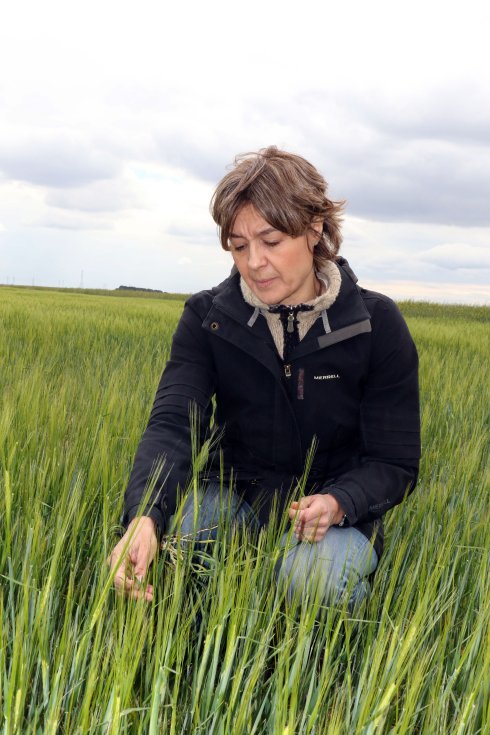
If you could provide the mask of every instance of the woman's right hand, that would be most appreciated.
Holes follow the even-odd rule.
[[[149,585],[144,586],[142,582],[155,555],[158,544],[154,522],[149,516],[143,516],[132,520],[126,532],[115,547],[106,561],[112,570],[116,569],[114,583],[117,591],[134,599],[144,598],[150,602],[153,597],[153,587]],[[128,540],[131,536],[131,539],[128,546]]]

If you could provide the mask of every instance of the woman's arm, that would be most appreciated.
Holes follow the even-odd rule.
[[[323,488],[322,492],[332,494],[344,510],[349,524],[376,519],[399,502],[416,486],[420,454],[420,434],[418,368],[418,359],[416,349],[404,320],[395,304],[389,299],[375,294],[375,305],[372,315],[372,346],[369,372],[364,388],[360,408],[360,425],[362,441],[362,453],[360,466],[338,477],[333,484]]]
[[[174,511],[178,486],[185,487],[192,461],[192,430],[199,430],[201,441],[208,429],[211,412],[211,398],[214,392],[214,370],[199,317],[187,303],[172,342],[171,354],[160,381],[148,424],[138,448],[126,493],[123,522],[128,528],[106,561],[114,572],[114,585],[119,592],[135,599],[144,598],[150,602],[154,594],[151,585],[144,585],[143,580],[157,550],[158,536],[165,528],[166,514]],[[193,409],[197,412],[195,425],[191,425],[191,414]]]
[[[208,430],[212,407],[211,400],[215,390],[215,375],[212,357],[208,348],[205,332],[202,328],[202,319],[187,302],[173,338],[170,357],[166,365],[155,397],[148,424],[137,450],[128,486],[125,494],[123,524],[127,525],[140,512],[145,516],[152,518],[160,532],[164,530],[167,516],[174,512],[178,485],[183,489],[186,485],[192,463],[191,412],[195,409],[197,418],[196,425],[202,443]],[[151,482],[155,485],[143,509],[139,508]]]

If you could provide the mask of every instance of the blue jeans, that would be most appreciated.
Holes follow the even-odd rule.
[[[335,527],[329,529],[321,541],[311,543],[297,540],[291,533],[285,533],[280,540],[280,547],[283,553],[276,567],[276,577],[279,585],[285,584],[288,599],[301,598],[305,593],[318,594],[323,604],[342,603],[347,596],[349,609],[354,610],[370,592],[369,576],[375,571],[378,561],[376,552],[369,540],[355,527]],[[199,492],[196,500],[191,494],[183,506],[180,533],[200,543],[216,538],[218,524],[226,517],[234,525],[243,525],[253,530],[258,530],[259,522],[255,513],[248,503],[232,491],[220,491],[219,485],[211,482]]]

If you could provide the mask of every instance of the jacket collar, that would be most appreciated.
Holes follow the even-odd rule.
[[[328,317],[332,332],[369,319],[370,316],[363,299],[356,284],[357,278],[344,258],[340,258],[337,262],[341,276],[341,285],[339,293],[335,301],[328,310]],[[213,305],[228,316],[261,339],[265,336],[271,338],[270,332],[264,319],[257,319],[251,328],[247,325],[254,311],[253,307],[245,302],[241,293],[239,282],[240,277],[237,271],[216,288]]]
[[[278,381],[282,384],[283,364],[275,347],[273,339],[265,319],[258,319],[249,324],[254,309],[244,301],[239,284],[240,275],[236,272],[213,290],[214,296],[212,305],[202,324],[202,328],[252,356],[272,373]],[[332,344],[349,339],[354,336],[371,330],[369,313],[353,278],[343,265],[339,262],[342,281],[337,299],[327,312],[332,331],[328,334],[318,326],[321,320],[317,321],[291,355],[292,360],[325,348]]]
[[[253,327],[249,326],[249,322],[254,312],[254,308],[245,302],[242,295],[240,287],[240,274],[237,272],[233,274],[217,288],[218,293],[213,300],[213,306],[210,313],[212,312],[214,307],[240,325],[246,330],[246,335],[258,340],[269,342],[274,347],[273,340],[269,328],[265,319],[259,318],[253,322]],[[241,336],[242,340],[244,336],[240,329]]]
[[[357,285],[357,278],[344,258],[337,262],[339,266],[342,281],[340,290],[337,298],[328,311],[328,317],[332,331],[338,330],[365,320],[370,319],[370,315]]]

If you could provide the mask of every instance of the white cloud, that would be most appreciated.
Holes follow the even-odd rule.
[[[52,214],[50,213],[40,219],[37,223],[39,227],[54,229],[79,231],[80,230],[104,230],[113,229],[113,225],[109,222],[102,219],[88,216],[82,216],[75,213],[57,212]]]
[[[418,284],[417,289],[422,299],[427,283],[452,283],[456,289],[464,288],[467,283],[479,284],[481,288],[487,287],[489,280],[488,267],[490,250],[488,228],[471,228],[444,226],[435,227],[427,224],[400,226],[396,223],[376,222],[347,216],[344,227],[345,240],[341,252],[347,258],[363,285],[386,283],[399,283],[405,281]],[[448,242],[450,237],[456,238],[452,243]]]
[[[474,270],[486,270],[490,269],[490,244],[486,247],[482,247],[465,244],[449,243],[435,246],[425,251],[419,255],[419,259],[448,270],[467,269]]]
[[[25,134],[19,139],[1,143],[0,148],[0,169],[4,175],[12,179],[50,187],[67,187],[83,185],[89,182],[112,177],[117,174],[121,163],[105,151],[96,149],[82,133],[70,133],[65,130],[52,130],[42,136],[32,132]]]
[[[245,9],[221,0],[179,5],[143,0],[137,6],[124,2],[90,0],[79,6],[57,0],[38,4],[22,1],[10,4],[0,31],[0,220],[4,224],[2,257],[12,273],[31,281],[30,262],[55,284],[84,269],[86,285],[132,281],[164,290],[195,290],[219,281],[229,268],[207,209],[212,189],[236,154],[273,143],[305,155],[328,177],[332,197],[348,199],[344,252],[361,277],[382,283],[455,283],[459,288],[471,269],[471,282],[477,284],[489,274],[481,271],[490,238],[490,83],[486,74],[488,4],[469,0],[464,11],[440,1],[414,0],[407,12],[388,0],[326,4],[305,0],[300,9],[290,0],[250,1]]]
[[[121,179],[104,179],[82,187],[62,189],[52,189],[47,192],[46,204],[53,207],[71,210],[79,210],[89,212],[109,212],[132,208],[141,208],[142,204],[141,198],[128,182]]]
[[[171,238],[175,238],[196,244],[208,245],[211,246],[216,247],[218,240],[216,226],[210,222],[209,222],[208,226],[193,226],[195,227],[176,224],[172,224],[166,228],[166,234]]]

